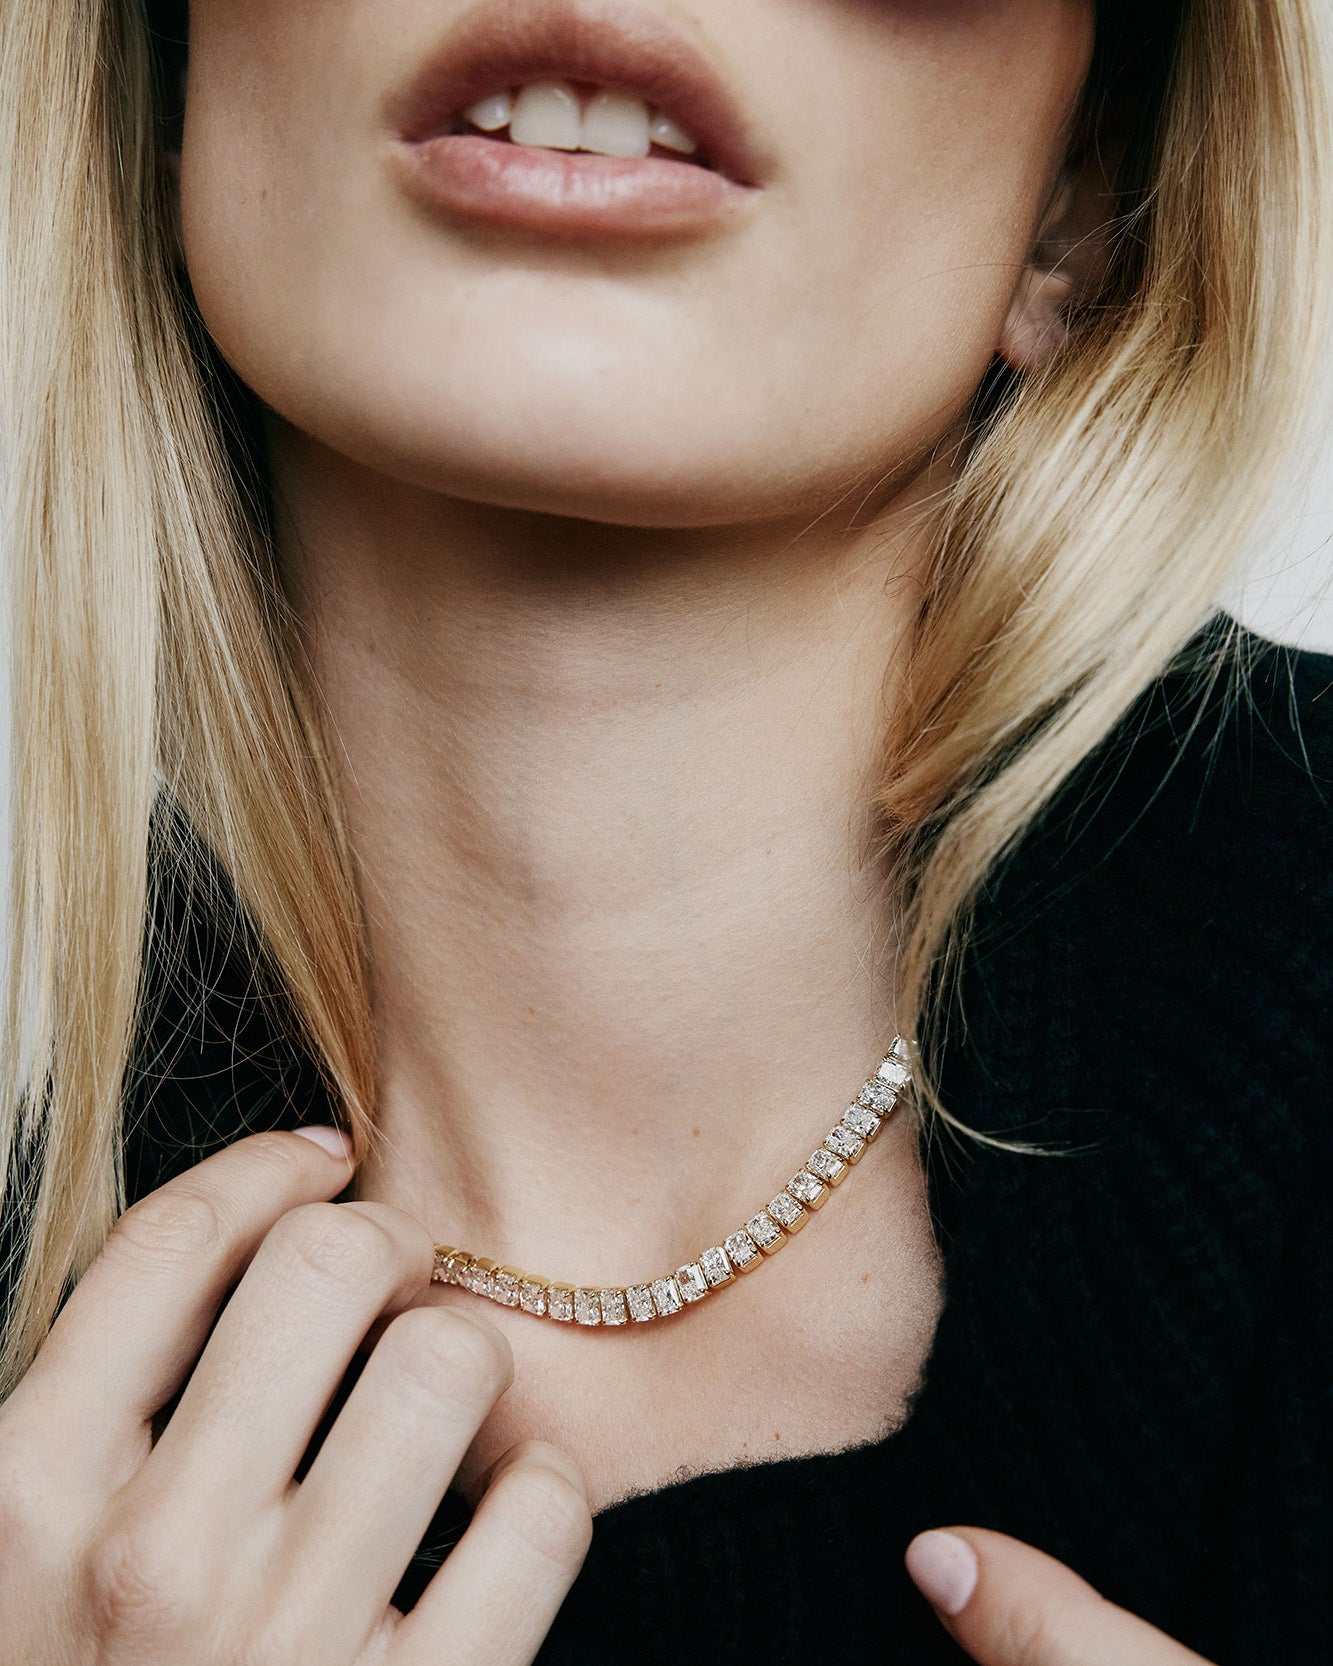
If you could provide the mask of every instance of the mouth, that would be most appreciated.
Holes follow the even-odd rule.
[[[701,47],[665,17],[624,0],[484,0],[469,10],[392,104],[388,119],[411,193],[457,212],[549,230],[675,232],[726,219],[762,188],[764,170],[743,111]]]

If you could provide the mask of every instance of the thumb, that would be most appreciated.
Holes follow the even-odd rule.
[[[1068,1567],[1035,1548],[998,1532],[969,1527],[920,1533],[906,1549],[906,1569],[957,1642],[980,1666],[1207,1666],[1202,1658],[1103,1597]]]

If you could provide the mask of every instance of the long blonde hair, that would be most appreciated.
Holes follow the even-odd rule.
[[[278,584],[253,471],[173,255],[162,137],[171,87],[139,0],[4,0],[0,26],[0,358],[4,480],[0,541],[11,570],[13,761],[10,960],[0,1077],[4,1193],[24,1222],[0,1364],[0,1398],[25,1372],[67,1289],[95,1256],[126,1200],[121,1115],[149,955],[174,949],[145,941],[149,857],[194,870],[192,848],[155,809],[174,804],[227,876],[255,929],[258,947],[362,1157],[373,1134],[375,1071],[358,892],[309,679]],[[878,800],[898,870],[909,878],[900,1015],[927,1042],[933,1002],[980,884],[1069,775],[1205,622],[1291,456],[1315,387],[1326,299],[1327,124],[1315,0],[1183,0],[1179,15],[1146,0],[1106,4],[1078,141],[1091,147],[1116,100],[1141,112],[1124,137],[1113,259],[1103,285],[1081,303],[1065,348],[1043,373],[991,389],[939,526],[930,582]]]

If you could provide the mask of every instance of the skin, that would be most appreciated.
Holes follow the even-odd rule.
[[[1058,190],[1067,125],[1092,49],[1087,0],[652,0],[696,37],[749,115],[764,188],[726,234],[645,251],[477,229],[422,216],[390,176],[385,105],[465,6],[446,0],[194,0],[178,236],[197,302],[218,347],[267,406],[283,569],[325,704],[368,914],[381,1142],[339,1205],[347,1169],[290,1134],[243,1140],[127,1213],[0,1418],[0,1535],[34,1537],[74,1593],[63,1639],[23,1606],[31,1581],[0,1573],[0,1634],[25,1639],[16,1659],[149,1661],[259,1659],[529,1661],[586,1553],[592,1511],[686,1472],[875,1440],[900,1424],[940,1314],[939,1266],[911,1124],[897,1119],[812,1233],[760,1277],[671,1325],[595,1334],[538,1323],[428,1282],[431,1240],[446,1240],[555,1276],[611,1285],[673,1266],[758,1207],[847,1101],[895,1028],[891,910],[868,811],[901,647],[919,596],[930,506],[954,468],[959,419],[996,352],[1027,370],[1060,342],[1058,311],[1090,255],[1089,189]],[[479,1507],[474,1525],[405,1623],[388,1597],[452,1476]],[[359,1344],[371,1361],[305,1482],[290,1479],[328,1391]],[[976,1660],[1005,1660],[1002,1619],[949,1622]],[[771,1363],[755,1388],[698,1417],[697,1382],[748,1380],[756,1356]],[[64,1488],[80,1495],[77,1529],[57,1534],[38,1501]],[[1024,1567],[987,1559],[981,1590],[1023,1597]],[[151,1452],[149,1421],[203,1350],[187,1393]],[[796,1310],[807,1346],[775,1360],[768,1339]],[[1032,1665],[1123,1660],[1107,1648],[1021,1657]],[[1050,243],[1079,250],[1052,273],[1041,252]],[[243,1270],[212,1339],[208,1320]],[[204,1554],[186,1522],[212,1523]]]

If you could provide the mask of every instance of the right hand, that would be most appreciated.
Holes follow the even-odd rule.
[[[0,1666],[463,1666],[528,1666],[585,1558],[592,1526],[581,1478],[568,1456],[543,1442],[522,1442],[498,1460],[468,1528],[407,1616],[389,1601],[478,1427],[513,1378],[510,1347],[493,1323],[449,1307],[417,1305],[429,1286],[434,1247],[423,1224],[390,1205],[328,1201],[349,1183],[351,1164],[290,1131],[246,1136],[127,1209],[63,1307],[27,1374],[0,1411]],[[384,1328],[302,1481],[293,1477],[358,1346],[377,1322]],[[189,1378],[155,1445],[151,1422]]]

